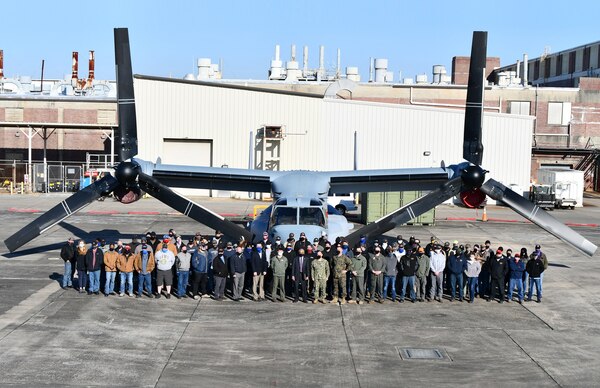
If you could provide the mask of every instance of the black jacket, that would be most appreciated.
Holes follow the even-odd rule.
[[[243,253],[239,254],[239,255],[236,253],[229,258],[229,270],[231,274],[238,273],[245,273],[247,270],[246,259]]]
[[[74,244],[66,243],[62,248],[60,253],[60,257],[66,262],[68,261],[73,262],[75,261],[75,248]]]
[[[539,278],[544,271],[544,267],[543,262],[541,259],[535,259],[531,260],[531,259],[527,262],[526,269],[527,272],[531,278]]]
[[[262,273],[267,272],[268,267],[268,263],[265,250],[259,253],[255,250],[251,253],[250,263],[251,271],[258,274]]]
[[[300,257],[302,256],[296,256],[294,259],[292,267],[292,274],[296,279],[300,279],[302,277],[308,277],[309,275],[309,271],[310,258],[304,254],[303,259],[302,268],[300,265]]]
[[[102,269],[103,263],[103,253],[101,249],[97,247],[96,252],[96,256],[95,265],[91,265],[93,264],[93,250],[91,249],[87,251],[85,259],[86,269],[88,271],[97,271]]]
[[[403,276],[414,276],[418,268],[418,263],[416,255],[411,254],[402,256],[400,262],[399,267],[401,272]]]
[[[219,256],[215,257],[212,263],[213,273],[216,276],[223,277],[227,277],[229,273],[228,269],[227,260],[223,255],[217,255]]]
[[[489,258],[490,264],[490,274],[493,279],[504,279],[509,270],[508,262],[505,256],[498,257],[494,255]]]

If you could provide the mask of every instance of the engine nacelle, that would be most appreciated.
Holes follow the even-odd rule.
[[[124,204],[129,204],[138,201],[142,197],[142,193],[140,188],[136,186],[129,187],[119,186],[113,192],[113,194],[117,200]]]
[[[485,202],[486,198],[486,194],[482,192],[478,187],[474,189],[468,190],[461,192],[459,196],[462,202],[466,207],[471,208],[478,208]]]

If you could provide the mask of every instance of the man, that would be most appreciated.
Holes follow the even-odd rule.
[[[72,287],[72,282],[74,270],[75,252],[74,240],[71,236],[67,241],[65,245],[61,249],[60,256],[64,262],[64,269],[62,283],[62,288],[65,289],[68,287]]]
[[[452,251],[448,259],[450,276],[451,295],[450,302],[454,301],[456,294],[456,288],[457,282],[459,289],[459,301],[462,302],[464,297],[463,273],[467,268],[467,261],[463,254],[462,249],[459,247],[456,251]]]
[[[392,301],[395,302],[397,294],[396,293],[396,278],[398,274],[398,261],[395,254],[394,256],[392,247],[383,248],[383,243],[382,247],[386,252],[385,261],[383,297],[383,301],[387,300],[388,294],[388,286],[391,286]]]
[[[322,251],[318,250],[316,253],[316,260],[313,261],[311,266],[312,274],[312,280],[315,284],[314,299],[313,303],[317,304],[317,300],[318,301],[324,304],[325,303],[326,293],[327,280],[330,275],[330,265],[325,259]]]
[[[431,287],[429,296],[428,301],[435,300],[437,299],[442,304],[442,299],[443,293],[442,289],[443,283],[443,276],[444,270],[446,266],[446,256],[442,252],[442,248],[438,243],[434,248],[430,255],[430,275]]]
[[[252,286],[253,300],[258,302],[265,300],[264,289],[264,282],[268,267],[267,252],[263,248],[263,244],[259,242],[256,244],[255,249],[251,252],[250,265],[253,277],[252,278]]]
[[[364,276],[367,265],[367,260],[363,253],[362,248],[358,245],[355,249],[355,253],[352,259],[352,272],[351,270],[352,278],[352,287],[351,298],[349,303],[355,303],[360,304],[364,301],[365,295],[365,288],[364,290],[365,280]]]
[[[221,302],[224,298],[224,294],[225,290],[226,280],[229,274],[227,260],[224,254],[224,249],[219,246],[217,254],[212,263],[212,270],[214,278],[215,287],[214,288],[214,299]]]
[[[535,255],[530,258],[527,264],[526,270],[529,275],[530,280],[529,285],[529,289],[527,301],[532,301],[533,287],[535,285],[536,288],[537,302],[541,304],[542,294],[541,281],[541,277],[545,269],[544,266],[543,260],[541,255]]]
[[[415,279],[416,273],[419,267],[417,252],[413,252],[408,255],[403,255],[400,260],[400,268],[402,276],[402,287],[400,295],[400,303],[403,303],[405,298],[405,293],[407,285],[408,285],[410,292],[411,303],[415,303],[416,299],[415,290]]]
[[[263,236],[261,241],[262,245],[262,246],[264,249],[267,245],[271,245],[271,242],[268,236],[268,232],[264,231],[266,232],[263,232]]]
[[[430,268],[430,257],[425,252],[424,248],[420,247],[417,250],[417,260],[418,266],[415,275],[416,296],[419,302],[424,302],[426,295],[427,277],[428,279]]]
[[[508,264],[506,258],[502,253],[501,249],[497,249],[495,257],[494,255],[490,260],[490,271],[491,279],[490,294],[487,299],[488,303],[495,298],[496,288],[499,293],[499,303],[503,303],[505,298],[504,289],[504,281],[505,277],[508,272]]]
[[[166,288],[166,298],[170,299],[171,288],[173,280],[173,276],[172,269],[175,262],[175,256],[169,248],[168,243],[163,243],[163,244],[159,251],[155,254],[155,258],[157,270],[157,289],[156,300],[161,297],[163,286]]]
[[[203,295],[207,294],[208,271],[212,263],[209,259],[210,254],[206,250],[206,246],[202,244],[187,251],[191,257],[192,280],[191,284],[192,288],[192,295],[195,300],[201,300]],[[215,255],[218,255],[218,251],[215,249]],[[185,296],[184,294],[179,296]]]
[[[188,283],[191,264],[191,256],[186,245],[181,245],[181,251],[177,254],[176,261],[177,276],[178,284],[176,297],[180,299],[183,297],[187,297],[187,287]],[[193,294],[195,296],[197,295]]]
[[[292,280],[294,285],[293,292],[293,303],[297,303],[299,299],[299,287],[302,294],[303,303],[307,303],[308,299],[308,295],[307,291],[309,272],[309,260],[307,256],[305,256],[305,251],[303,247],[299,248],[297,256],[294,259],[292,266]]]
[[[539,258],[542,262],[544,267],[544,271],[540,274],[539,286],[540,294],[541,294],[543,287],[543,281],[545,269],[546,271],[548,267],[548,261],[546,255],[541,250],[541,246],[537,243],[534,250],[530,256],[530,259],[537,258]]]
[[[475,298],[476,293],[476,289],[478,285],[478,277],[481,271],[481,265],[477,258],[476,254],[476,250],[469,253],[469,258],[467,261],[467,268],[464,272],[467,277],[467,283],[469,291],[469,303],[473,303]]]
[[[340,292],[341,292],[340,304],[345,304],[347,295],[346,286],[346,273],[352,270],[352,264],[351,260],[347,256],[343,254],[343,246],[338,243],[337,248],[337,255],[334,256],[332,260],[333,274],[334,281],[333,286],[333,294],[332,303],[337,303]]]
[[[285,302],[285,279],[286,273],[288,266],[288,260],[284,254],[281,244],[277,249],[277,254],[272,258],[270,263],[273,276],[273,283],[272,290],[271,294],[273,302],[276,302],[278,292],[279,294],[281,302]]]
[[[214,288],[214,281],[212,267],[212,263],[214,259],[218,256],[218,248],[217,243],[214,241],[212,241],[210,247],[207,252],[208,257],[208,261],[207,284],[207,293],[211,293]]]
[[[104,255],[104,266],[106,278],[104,293],[106,297],[114,293],[114,288],[117,270],[117,259],[122,255],[115,251],[115,246],[114,242],[109,244],[109,249]],[[125,253],[125,249],[123,249],[122,253]]]
[[[96,241],[92,242],[91,250],[87,251],[85,260],[86,264],[86,268],[88,272],[89,282],[89,286],[88,295],[94,294],[99,296],[100,280],[100,276],[103,263],[103,253],[101,249],[99,249]]]
[[[524,299],[523,282],[523,274],[525,271],[525,266],[524,262],[520,259],[520,253],[516,253],[513,259],[509,261],[509,265],[510,273],[509,277],[508,298],[507,302],[511,303],[514,288],[517,287],[518,297],[518,301],[521,305]]]
[[[135,256],[132,252],[131,248],[126,244],[123,254],[118,256],[117,261],[117,268],[120,273],[120,286],[119,295],[120,297],[124,296],[125,288],[127,283],[128,296],[133,297],[133,275]],[[140,249],[140,253],[143,246],[148,246],[145,244],[141,244]]]
[[[377,245],[374,250],[374,255],[370,259],[368,263],[368,269],[371,274],[370,293],[370,298],[369,302],[373,302],[377,294],[378,303],[384,303],[383,292],[383,271],[385,270],[385,266],[386,262],[385,257],[381,253],[381,248]]]
[[[238,245],[235,250],[235,254],[230,257],[229,262],[229,272],[233,278],[232,293],[233,297],[233,301],[238,302],[241,300],[244,286],[244,280],[245,274],[247,270],[247,266],[246,259],[243,252],[243,245]]]
[[[480,253],[479,258],[481,265],[481,271],[479,277],[479,293],[480,297],[489,296],[490,290],[490,270],[491,260],[494,256],[494,251],[490,248],[491,243],[490,240],[486,240],[482,249]]]
[[[134,268],[138,274],[138,293],[136,298],[141,298],[144,288],[146,288],[147,296],[151,298],[153,297],[152,290],[152,284],[151,275],[155,267],[154,251],[151,245],[143,244],[139,254],[135,255],[134,262]]]

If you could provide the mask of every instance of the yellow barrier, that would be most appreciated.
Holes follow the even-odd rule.
[[[267,208],[269,206],[267,205],[255,205],[254,207],[253,214],[253,218],[256,218],[259,213],[259,209],[261,211]]]

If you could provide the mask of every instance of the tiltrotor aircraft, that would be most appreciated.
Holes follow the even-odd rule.
[[[464,128],[463,163],[439,168],[428,168],[332,171],[274,171],[157,164],[137,158],[137,132],[133,80],[128,33],[127,28],[114,29],[116,70],[118,88],[119,150],[120,163],[115,167],[115,176],[109,174],[63,201],[5,240],[6,246],[12,252],[100,197],[111,193],[123,203],[130,203],[139,199],[142,190],[181,213],[209,227],[220,230],[233,239],[253,240],[262,238],[262,234],[266,229],[272,238],[280,236],[283,242],[291,231],[298,235],[303,231],[310,240],[326,232],[331,240],[338,236],[345,236],[351,245],[356,243],[362,234],[368,237],[380,235],[422,214],[430,209],[459,194],[475,207],[485,200],[486,195],[505,204],[518,213],[565,242],[592,257],[598,247],[524,198],[493,179],[485,179],[486,171],[481,166],[483,152],[482,135],[483,100],[487,43],[487,32],[474,32],[473,37]],[[328,193],[403,191],[408,190],[430,191],[426,195],[382,218],[350,233],[353,225],[326,205]],[[228,190],[271,193],[274,202],[251,224],[249,231],[173,191],[169,187]]]

